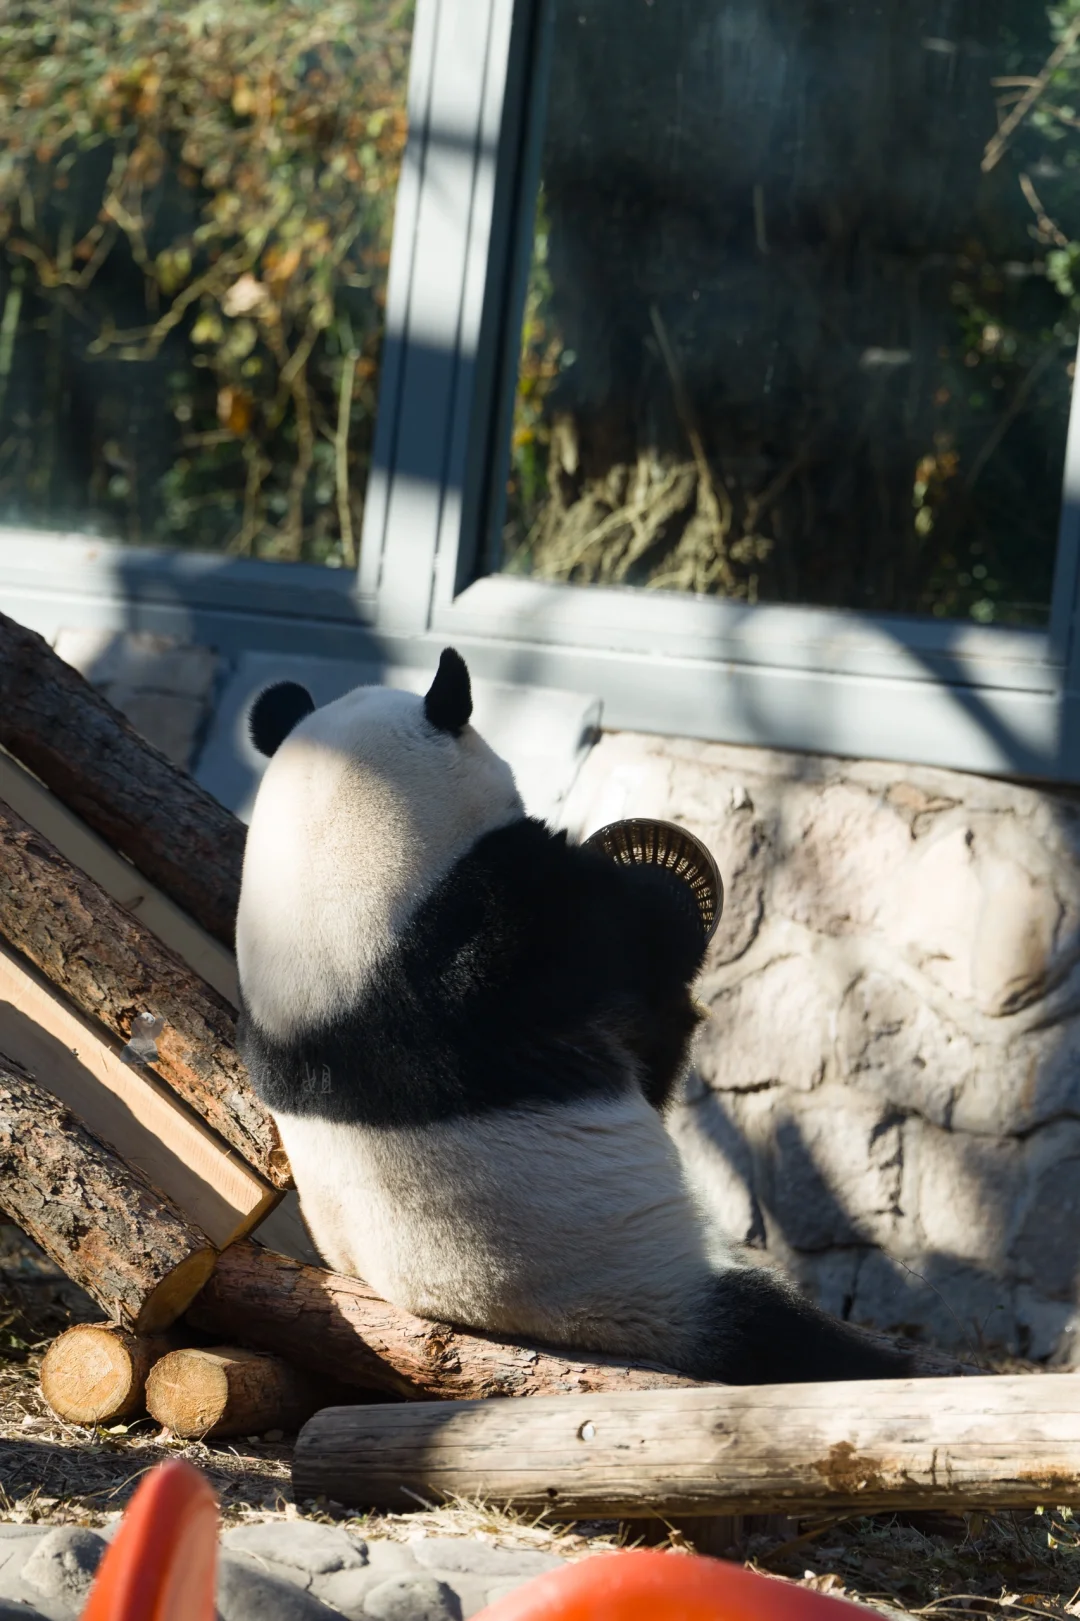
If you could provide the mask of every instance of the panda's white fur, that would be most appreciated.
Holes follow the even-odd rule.
[[[278,1122],[303,1200],[304,1213],[317,1246],[334,1269],[364,1278],[379,1294],[418,1315],[559,1345],[603,1348],[646,1360],[677,1363],[693,1351],[712,1278],[703,1229],[661,1119],[638,1093],[622,1099],[537,1111],[518,1111],[403,1130],[377,1131],[279,1115]]]
[[[469,725],[455,738],[432,729],[425,719],[422,699],[404,691],[362,686],[309,715],[285,738],[271,759],[259,788],[247,838],[236,937],[238,970],[248,1010],[267,1031],[283,1038],[295,1027],[313,1023],[350,1001],[426,894],[480,835],[526,815],[509,767]]]
[[[484,903],[496,911],[458,951],[455,932],[472,893],[462,874],[486,883],[483,852],[501,841],[506,909],[518,908],[518,937],[530,940],[534,913],[514,895],[517,860],[577,864],[566,883],[567,926],[588,932],[601,908],[586,901],[574,912],[579,885],[625,883],[527,820],[510,771],[467,723],[471,702],[464,664],[448,652],[428,698],[364,687],[305,717],[280,741],[266,725],[272,757],[258,794],[247,841],[237,931],[245,1051],[254,1081],[274,1110],[313,1239],[332,1268],[362,1277],[386,1299],[417,1314],[482,1330],[672,1365],[709,1378],[824,1377],[907,1371],[848,1342],[846,1332],[756,1269],[743,1268],[722,1238],[706,1229],[658,1107],[686,1045],[680,1032],[660,1097],[646,1072],[654,1051],[617,1009],[579,1037],[560,1029],[538,1052],[566,1065],[566,1085],[547,1096],[545,1076],[529,1073],[530,1047],[505,1066],[484,1051],[480,1091],[443,1107],[447,1053],[409,1046],[428,1001],[398,960],[403,941],[413,932],[414,962],[426,963],[423,920],[455,881],[462,885],[435,971],[453,978],[477,942],[497,929],[498,883]],[[368,1039],[396,1048],[390,1094],[365,1115]],[[609,953],[586,949],[579,978],[604,971],[604,957],[618,957],[620,936]],[[395,1024],[394,978],[420,1001]],[[677,930],[659,942],[664,962],[678,953]],[[380,1011],[366,1025],[357,1013],[377,993]],[[450,1008],[447,1041],[468,1043]],[[622,920],[630,934],[638,922],[633,896]],[[359,1017],[359,1036],[337,1039]],[[689,1009],[689,989],[675,985]]]

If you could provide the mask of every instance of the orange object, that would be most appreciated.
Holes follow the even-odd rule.
[[[80,1621],[214,1621],[218,1534],[217,1500],[209,1483],[199,1469],[177,1458],[154,1469],[142,1481],[98,1570]]]
[[[652,1550],[633,1550],[609,1555],[598,1555],[540,1576],[475,1615],[472,1621],[851,1621],[856,1607],[848,1602],[758,1574],[731,1562]]]

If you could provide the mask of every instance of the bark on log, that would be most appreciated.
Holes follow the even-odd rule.
[[[156,1333],[170,1326],[184,1311],[211,1274],[216,1256],[204,1235],[96,1138],[65,1108],[7,1060],[0,1058],[0,1201],[21,1228],[116,1321],[138,1334]]]
[[[170,1199],[219,1249],[254,1230],[285,1195],[275,1190],[217,1136],[149,1069],[122,1060],[115,1042],[99,1024],[84,1017],[0,937],[0,1050],[74,1113],[89,1130]]]
[[[130,1041],[135,1019],[144,1011],[164,1020],[153,1070],[277,1189],[292,1186],[287,1160],[271,1116],[255,1096],[235,1046],[236,1018],[230,1005],[161,944],[143,924],[61,856],[52,845],[0,801],[0,932],[87,1016],[97,1020],[125,1042]]]
[[[507,1342],[414,1317],[382,1300],[364,1282],[298,1263],[249,1241],[234,1243],[221,1253],[215,1273],[187,1315],[193,1326],[282,1356],[295,1364],[365,1388],[384,1391],[415,1400],[551,1395],[562,1393],[700,1387],[700,1383],[673,1371],[572,1351],[563,1352]],[[914,1353],[921,1376],[972,1371],[943,1353]],[[885,1342],[886,1336],[866,1334],[874,1342]]]
[[[280,1355],[299,1366],[360,1386],[413,1399],[534,1395],[593,1390],[640,1390],[691,1386],[695,1382],[670,1371],[629,1365],[607,1358],[535,1349],[465,1332],[414,1317],[384,1302],[363,1282],[292,1261],[248,1241],[231,1245],[220,1257],[215,1273],[186,1318],[198,1328]]]
[[[0,709],[0,743],[35,773],[57,797],[211,934],[231,949],[245,837],[242,823],[149,743],[75,670],[58,657],[41,637],[0,613],[0,667],[4,697]]]
[[[870,1513],[903,1509],[1009,1508],[1075,1500],[1080,1494],[1080,1374],[791,1386],[702,1388],[553,1398],[535,1401],[354,1407],[326,1409],[304,1426],[294,1454],[293,1481],[298,1502],[325,1494],[351,1508],[397,1510],[459,1494],[574,1519],[757,1513]]]
[[[155,1362],[177,1348],[177,1338],[171,1335],[137,1336],[114,1324],[77,1324],[60,1335],[50,1346],[43,1359],[40,1372],[41,1393],[52,1411],[65,1421],[83,1425],[110,1424],[141,1414],[145,1409],[145,1382]]]
[[[701,1387],[696,1381],[670,1370],[626,1363],[613,1358],[515,1344],[417,1318],[381,1300],[366,1283],[282,1257],[248,1240],[231,1245],[220,1255],[216,1271],[187,1315],[194,1327],[282,1356],[297,1365],[363,1388],[388,1392],[416,1401]],[[930,1353],[920,1371],[957,1373],[969,1371],[948,1356]]]
[[[287,1432],[298,1430],[325,1402],[326,1381],[304,1374],[280,1358],[229,1346],[176,1350],[155,1363],[146,1385],[146,1405],[151,1416],[178,1436],[203,1438],[258,1434],[272,1428]]]

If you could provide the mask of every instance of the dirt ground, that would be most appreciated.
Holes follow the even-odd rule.
[[[614,1523],[542,1524],[481,1505],[462,1504],[395,1516],[353,1516],[331,1504],[295,1505],[290,1488],[290,1446],[256,1438],[213,1444],[180,1441],[147,1420],[101,1430],[61,1423],[45,1406],[38,1388],[39,1361],[52,1337],[76,1320],[99,1320],[100,1311],[11,1226],[0,1227],[0,1521],[100,1525],[121,1510],[142,1474],[165,1457],[183,1455],[205,1471],[216,1488],[226,1523],[309,1516],[346,1524],[359,1532],[403,1539],[421,1532],[446,1536],[471,1536],[510,1545],[549,1548],[570,1557],[643,1541],[679,1548],[731,1553],[763,1572],[868,1604],[886,1614],[926,1617],[966,1614],[1080,1620],[1080,1505],[1047,1505],[1038,1514],[916,1514],[820,1521],[751,1520],[733,1528],[739,1542],[731,1545],[732,1523]]]

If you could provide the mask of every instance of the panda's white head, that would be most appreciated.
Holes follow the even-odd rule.
[[[269,1035],[283,1038],[347,1010],[422,899],[482,835],[525,816],[511,770],[469,724],[472,702],[468,670],[457,652],[446,649],[427,695],[363,686],[318,710],[304,687],[282,682],[260,694],[248,721],[253,742],[270,760],[257,795],[247,840],[237,926],[237,960],[247,1010]]]

